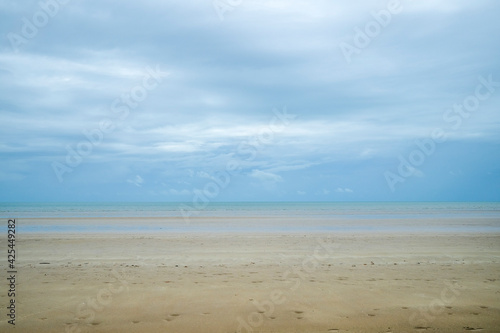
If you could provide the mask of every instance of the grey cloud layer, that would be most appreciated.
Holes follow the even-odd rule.
[[[41,163],[49,168],[52,161],[64,161],[68,145],[74,147],[85,138],[83,131],[96,129],[103,118],[111,119],[115,127],[69,177],[70,181],[86,168],[98,171],[112,163],[124,164],[112,181],[146,189],[154,178],[167,185],[166,194],[185,195],[198,185],[186,176],[181,187],[168,175],[181,174],[186,170],[216,170],[238,152],[238,145],[259,133],[273,116],[272,109],[285,107],[299,117],[285,130],[275,135],[271,144],[260,146],[258,157],[244,166],[241,185],[274,179],[277,186],[266,190],[294,193],[313,193],[303,181],[287,179],[286,174],[310,176],[311,169],[319,177],[338,179],[346,164],[362,171],[342,184],[332,182],[327,189],[313,190],[333,196],[338,188],[352,188],[359,177],[380,177],[380,168],[368,173],[369,164],[392,166],[398,155],[411,148],[415,139],[429,136],[430,131],[438,126],[447,130],[451,141],[477,143],[479,150],[498,143],[500,115],[497,111],[500,89],[456,130],[450,130],[451,123],[442,118],[447,109],[473,92],[480,75],[500,81],[499,50],[497,40],[499,3],[492,1],[400,1],[401,10],[379,34],[348,63],[339,47],[342,42],[354,45],[355,27],[362,29],[373,19],[373,13],[387,8],[389,1],[362,1],[355,4],[326,1],[244,1],[221,22],[210,1],[146,1],[141,3],[108,1],[74,1],[59,6],[56,14],[15,52],[7,36],[11,32],[22,36],[23,18],[33,21],[33,15],[42,10],[38,1],[0,3],[0,28],[3,38],[0,47],[0,120],[3,127],[0,136],[0,155],[10,164],[1,168],[3,180],[18,179],[40,173],[44,183],[57,182],[57,178],[39,170]],[[113,102],[141,83],[147,66],[169,72],[168,77],[121,120],[112,109]],[[166,173],[158,171],[166,165],[179,171]],[[365,191],[370,199],[377,190],[372,186]],[[151,160],[150,167],[140,167],[138,161]],[[94,177],[96,183],[103,181],[98,175]]]

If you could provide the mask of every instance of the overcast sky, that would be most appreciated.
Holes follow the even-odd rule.
[[[374,1],[293,0],[85,1],[73,0],[11,1],[0,1],[0,179],[0,201],[280,201],[437,200],[500,201],[500,1],[426,0]]]

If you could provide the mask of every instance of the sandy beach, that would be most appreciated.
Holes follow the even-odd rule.
[[[17,314],[15,332],[26,332],[239,332],[500,332],[500,233],[409,231],[281,232],[116,232],[27,232],[17,237]],[[33,226],[51,224],[42,219],[24,219],[19,222]],[[0,323],[0,332],[11,331],[5,316]],[[152,225],[164,223],[161,219],[147,219],[142,223]],[[64,219],[65,223],[89,224],[84,220]],[[112,223],[127,223],[126,219],[101,219]],[[0,298],[5,305],[8,296],[3,292]],[[1,246],[6,249],[6,239],[1,239]]]

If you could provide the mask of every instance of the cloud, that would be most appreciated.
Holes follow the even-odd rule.
[[[352,189],[348,188],[344,188],[338,187],[335,191],[339,193],[353,193],[354,191]]]
[[[197,176],[201,178],[212,179],[212,175],[211,177],[207,172],[203,171],[199,171],[198,173],[197,171]]]
[[[282,177],[276,174],[259,170],[255,169],[250,173],[250,177],[252,177],[264,182],[269,182],[274,183],[283,181]]]
[[[187,196],[192,194],[192,192],[188,190],[185,189],[183,190],[170,189],[168,192],[170,194],[177,196]]]
[[[127,182],[139,187],[141,187],[144,181],[142,177],[138,175],[136,175],[135,178],[131,179],[127,179]]]
[[[408,166],[408,170],[412,176],[414,176],[419,178],[423,178],[425,176],[423,172],[420,170],[414,167],[410,166]]]
[[[0,187],[16,184],[16,198],[3,194],[0,199],[22,201],[36,182],[41,190],[33,194],[39,199],[66,198],[66,186],[74,188],[74,199],[90,197],[88,186],[100,192],[105,200],[114,200],[117,193],[131,200],[159,199],[146,193],[188,195],[182,188],[196,188],[213,174],[229,172],[232,180],[217,199],[244,200],[284,200],[296,198],[298,188],[305,192],[303,200],[326,199],[325,184],[350,184],[351,188],[329,189],[332,193],[344,193],[363,200],[427,198],[427,179],[443,189],[443,196],[456,199],[457,190],[437,176],[450,170],[449,160],[454,160],[453,169],[475,178],[464,184],[497,184],[500,114],[497,107],[500,96],[499,87],[467,118],[446,120],[446,112],[475,92],[479,75],[499,82],[500,54],[492,32],[500,30],[499,1],[402,1],[403,10],[347,63],[339,46],[341,42],[353,43],[355,32],[374,20],[371,13],[385,9],[388,1],[270,0],[247,1],[227,12],[221,22],[210,1],[120,3],[104,0],[96,4],[78,1],[61,7],[48,23],[14,53],[6,34],[22,32],[23,18],[31,18],[41,7],[30,2],[0,3],[0,29],[5,41],[0,47],[0,158]],[[416,147],[415,139],[428,139],[435,128],[443,129],[448,136],[413,174],[419,181],[399,183],[395,195],[385,187],[383,173],[388,170],[397,173],[398,155],[406,156]],[[265,143],[258,140],[260,131],[270,128],[274,108],[284,108],[297,117]],[[55,162],[67,165],[68,155],[90,142],[92,148],[60,183],[51,166]],[[139,94],[147,67],[158,68],[170,74],[143,98]],[[104,119],[112,121],[116,129],[98,136],[99,124]],[[114,104],[117,99],[132,103],[126,116]],[[129,102],[132,93],[138,94],[140,103]],[[500,200],[496,191],[490,190],[488,198]],[[457,146],[463,147],[462,155],[456,153]],[[494,179],[484,182],[490,172]],[[485,158],[465,158],[476,154]],[[179,189],[168,192],[171,184]],[[230,171],[231,162],[238,168]],[[120,187],[125,182],[134,186]]]

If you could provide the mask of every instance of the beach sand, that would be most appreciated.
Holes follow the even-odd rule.
[[[110,231],[104,233],[25,233],[17,236],[16,317],[16,332],[201,332],[209,333],[265,332],[500,332],[500,234],[465,232],[454,233],[404,232],[202,232],[175,232],[125,233]],[[0,332],[12,331],[3,313]],[[44,224],[46,220],[30,219],[27,224]],[[9,301],[5,291],[0,297],[4,305]],[[6,249],[6,241],[2,238],[1,247]]]

